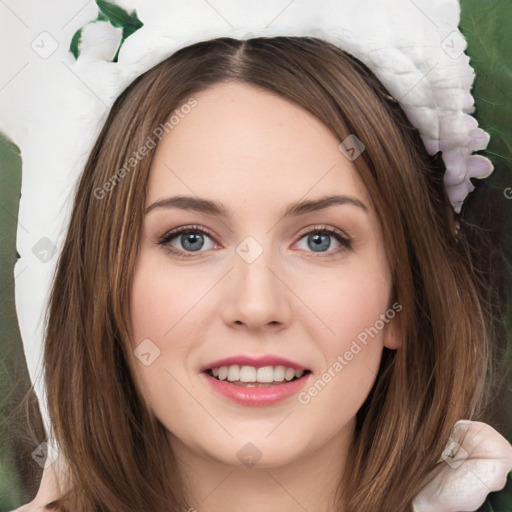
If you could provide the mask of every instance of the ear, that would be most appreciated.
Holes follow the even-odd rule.
[[[402,343],[402,328],[400,312],[402,308],[400,304],[395,310],[394,306],[398,303],[394,303],[393,308],[395,311],[395,316],[389,321],[385,327],[383,341],[384,346],[390,349],[394,349],[395,350],[401,347]]]

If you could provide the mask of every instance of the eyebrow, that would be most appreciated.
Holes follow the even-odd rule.
[[[159,200],[151,204],[146,210],[146,214],[155,209],[160,208],[176,208],[204,213],[204,214],[226,218],[232,218],[233,215],[225,205],[221,203],[202,198],[189,196],[174,196]],[[284,211],[282,215],[283,218],[299,216],[305,214],[325,209],[337,205],[349,205],[357,207],[368,213],[368,208],[363,202],[356,198],[344,195],[335,195],[322,197],[318,199],[301,201],[290,204]]]

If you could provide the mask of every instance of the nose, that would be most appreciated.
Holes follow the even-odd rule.
[[[235,253],[233,268],[225,278],[223,299],[221,308],[226,324],[239,328],[244,327],[251,330],[269,329],[278,330],[283,329],[289,325],[292,317],[292,304],[293,294],[286,282],[286,276],[277,258],[272,255],[270,249],[264,249],[253,241],[248,247],[241,244]]]

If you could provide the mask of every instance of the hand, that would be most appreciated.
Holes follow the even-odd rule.
[[[450,439],[440,460],[442,464],[439,469],[433,470],[438,474],[418,495],[413,502],[413,512],[458,512],[475,511],[483,504],[488,493],[500,490],[505,486],[507,475],[512,469],[512,445],[494,429],[485,423],[462,420],[456,423],[452,431]]]

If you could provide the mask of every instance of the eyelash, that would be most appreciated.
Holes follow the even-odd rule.
[[[214,236],[206,229],[196,225],[190,225],[177,228],[166,233],[157,240],[157,244],[161,246],[163,250],[176,256],[184,259],[195,256],[194,252],[202,252],[200,251],[183,251],[175,248],[170,245],[171,241],[178,236],[183,234],[200,233],[209,237],[216,243]],[[334,228],[327,226],[320,226],[318,225],[307,231],[301,234],[299,240],[313,233],[318,234],[327,234],[334,237],[340,243],[341,247],[336,250],[325,253],[318,253],[317,257],[331,256],[347,250],[351,249],[353,240],[346,236],[340,231]]]

